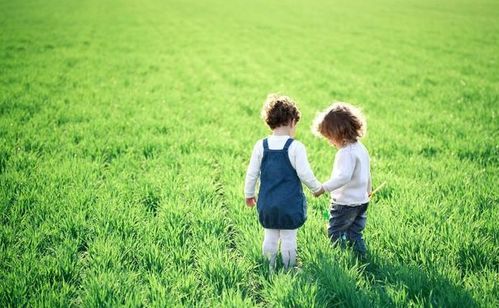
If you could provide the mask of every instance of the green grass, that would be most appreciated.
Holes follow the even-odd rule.
[[[155,0],[3,1],[0,5],[0,306],[220,306],[462,306],[499,306],[499,121],[499,2],[490,0],[377,0],[166,1]],[[254,141],[269,133],[259,118],[260,106],[269,92],[279,92],[295,97],[303,113],[297,136],[307,147],[309,158],[318,178],[328,178],[335,150],[309,132],[313,116],[335,99],[360,105],[368,117],[368,136],[363,140],[371,153],[374,184],[389,183],[369,209],[365,238],[370,252],[369,264],[358,264],[350,253],[333,250],[324,234],[322,212],[328,205],[327,198],[309,199],[309,220],[299,232],[300,273],[269,275],[260,256],[262,233],[254,210],[246,208],[243,201],[244,175]]]

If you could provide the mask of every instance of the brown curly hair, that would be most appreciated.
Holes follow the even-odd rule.
[[[262,118],[272,130],[281,126],[285,126],[290,124],[294,119],[296,123],[300,120],[301,115],[294,101],[289,97],[276,94],[269,94],[263,106],[261,113]]]
[[[367,124],[364,116],[358,108],[346,103],[339,102],[332,105],[315,118],[313,127],[312,129],[315,135],[323,136],[330,140],[336,140],[344,144],[352,143],[355,142],[366,134],[367,128]]]

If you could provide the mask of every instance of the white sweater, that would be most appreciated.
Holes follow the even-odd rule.
[[[370,164],[368,151],[363,144],[359,142],[355,142],[344,147],[338,150],[335,157],[333,171],[330,179],[322,185],[325,191],[331,192],[331,198],[334,203],[345,205],[360,205],[369,201],[368,193],[371,191],[371,185]]]
[[[288,155],[291,164],[296,171],[298,176],[303,184],[304,183],[313,193],[321,189],[321,184],[314,175],[311,169],[308,161],[305,147],[301,142],[294,140],[288,149]],[[263,138],[255,144],[247,171],[245,182],[245,194],[246,198],[255,197],[255,189],[256,183],[260,175],[260,167],[264,151],[263,146]],[[280,136],[272,135],[267,138],[269,149],[282,149],[290,136]]]

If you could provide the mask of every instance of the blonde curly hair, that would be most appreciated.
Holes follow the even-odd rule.
[[[367,123],[365,117],[359,108],[344,102],[336,102],[322,112],[317,115],[312,126],[312,132],[317,136],[322,136],[330,140],[335,140],[343,144],[346,144],[355,142],[366,134],[367,130]]]

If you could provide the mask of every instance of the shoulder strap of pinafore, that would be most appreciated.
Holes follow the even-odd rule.
[[[283,148],[283,150],[287,151],[289,147],[294,140],[295,139],[289,138],[286,142]]]
[[[265,151],[269,150],[268,143],[268,141],[266,137],[263,141],[263,145],[264,151]]]

